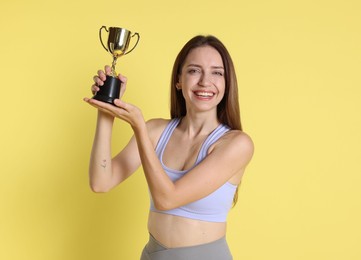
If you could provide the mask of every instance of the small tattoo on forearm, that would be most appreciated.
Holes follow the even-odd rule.
[[[104,168],[105,170],[106,166],[106,160],[103,160],[100,166]]]

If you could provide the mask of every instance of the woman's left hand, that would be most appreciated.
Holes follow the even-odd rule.
[[[115,99],[114,101],[114,105],[100,101],[94,99],[84,98],[84,101],[96,108],[97,108],[103,112],[104,112],[120,119],[130,124],[133,129],[139,128],[140,127],[145,124],[145,123],[141,110],[137,107],[129,103],[127,103],[119,99]]]

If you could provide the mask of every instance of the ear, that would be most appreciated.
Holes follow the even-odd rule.
[[[177,90],[181,90],[181,85],[178,81],[178,83],[176,83],[176,88]]]

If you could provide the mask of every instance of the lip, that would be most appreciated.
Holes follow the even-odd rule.
[[[211,91],[197,90],[199,91],[193,91],[193,92],[197,98],[204,99],[210,99],[214,97],[215,95],[215,93]]]

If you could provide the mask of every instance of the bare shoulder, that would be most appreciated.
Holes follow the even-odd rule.
[[[151,119],[147,121],[147,125],[148,129],[152,129],[160,127],[164,127],[169,123],[170,119],[158,118],[154,118],[152,119]]]
[[[146,122],[147,127],[148,131],[158,131],[164,129],[166,126],[170,121],[170,119],[154,118],[156,119],[151,119]]]
[[[167,125],[170,121],[170,119],[167,119],[158,118],[154,119],[151,119],[146,122],[146,124],[149,136],[154,146],[156,145],[162,133]]]
[[[242,156],[248,163],[250,161],[253,155],[254,151],[254,144],[250,136],[244,132],[239,130],[231,130],[221,137],[214,145],[213,149],[216,150],[221,150],[223,154],[224,153],[229,154],[238,155]]]
[[[241,146],[248,149],[254,149],[254,145],[252,140],[250,136],[244,132],[240,130],[231,130],[223,136],[220,140],[221,140],[227,143],[228,142],[233,144],[237,146]]]

